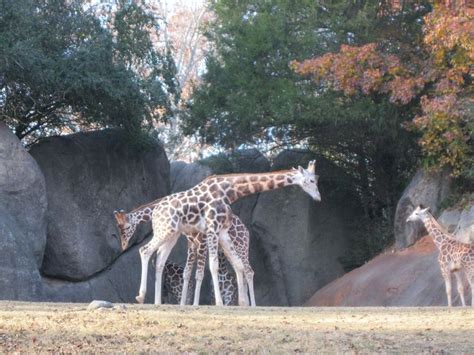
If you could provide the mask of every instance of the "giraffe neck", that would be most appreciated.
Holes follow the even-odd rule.
[[[136,209],[128,213],[127,214],[127,219],[131,225],[136,225],[150,221],[152,216],[153,210],[153,206],[148,205],[144,207],[139,209]]]
[[[229,184],[230,188],[226,190],[226,194],[230,204],[241,198],[253,194],[273,190],[297,184],[297,180],[296,177],[299,171],[293,170],[283,170],[274,172],[266,173],[242,174],[236,174],[217,176],[217,182],[222,185]]]
[[[423,221],[424,225],[428,232],[431,237],[433,238],[434,242],[438,248],[447,240],[449,239],[448,235],[446,233],[436,220],[431,214],[428,214],[424,217]]]

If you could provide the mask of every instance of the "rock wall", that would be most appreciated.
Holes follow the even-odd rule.
[[[138,245],[133,246],[129,249],[101,272],[85,281],[73,282],[58,279],[43,277],[43,300],[57,302],[89,302],[95,299],[106,300],[110,302],[135,303],[135,297],[138,293],[140,282],[141,264],[138,247],[150,240],[147,238]],[[150,266],[148,276],[146,302],[153,303],[154,297],[154,283],[155,279],[153,270]]]
[[[85,280],[109,266],[121,254],[113,210],[122,208],[127,210],[165,195],[169,193],[169,165],[164,150],[158,144],[145,151],[131,146],[127,141],[123,132],[118,130],[105,130],[45,139],[31,149],[30,153],[37,161],[45,177],[47,190],[48,207],[47,216],[47,242],[41,272],[49,277],[78,281]],[[139,243],[150,230],[149,225],[146,229],[139,231],[134,241]]]
[[[0,205],[6,209],[14,220],[17,227],[28,241],[28,247],[33,254],[37,265],[41,265],[43,257],[46,241],[46,223],[45,216],[47,204],[45,181],[44,177],[36,161],[31,157],[18,139],[3,122],[0,122]]]
[[[134,246],[125,253],[120,253],[113,210],[120,208],[129,209],[169,193],[169,164],[164,151],[158,144],[146,151],[131,147],[124,134],[116,130],[107,130],[45,139],[31,150],[36,160],[27,152],[7,126],[0,122],[0,299],[42,301],[88,302],[95,298],[102,298],[117,302],[133,302],[138,291],[141,269],[138,246]],[[147,226],[140,231],[135,243],[142,243],[151,226]],[[148,285],[151,291],[155,276],[150,272]],[[153,292],[148,292],[147,301],[152,302]]]
[[[4,123],[0,122],[0,299],[34,300],[40,298],[42,292],[40,275],[37,269],[42,262],[46,239],[46,223],[45,216],[47,205],[45,185],[45,180],[36,162],[23,147],[17,138]]]
[[[467,196],[465,201],[462,201],[462,203],[443,211],[439,218],[440,223],[444,225],[449,232],[453,234],[456,239],[462,242],[474,244],[474,194]]]

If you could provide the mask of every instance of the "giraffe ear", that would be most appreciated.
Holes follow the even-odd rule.
[[[421,213],[425,213],[429,211],[431,209],[428,207],[426,208],[425,208],[420,211]]]
[[[316,160],[313,160],[308,163],[308,169],[307,167],[308,172],[312,173],[313,175],[315,172],[315,168]]]
[[[298,166],[298,171],[303,174],[304,174],[304,169],[300,166]]]

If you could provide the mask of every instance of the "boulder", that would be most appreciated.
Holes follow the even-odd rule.
[[[454,233],[456,230],[459,223],[460,217],[462,212],[463,211],[456,208],[451,208],[444,210],[439,217],[438,220],[443,227],[450,233],[454,235]]]
[[[41,266],[46,242],[46,221],[45,217],[47,205],[45,179],[37,163],[33,158],[24,148],[19,140],[4,123],[0,121],[0,206],[3,206],[13,220],[9,222],[10,232],[22,234],[23,244],[28,245],[28,249],[38,267]]]
[[[128,210],[168,194],[169,190],[169,163],[163,149],[158,143],[144,150],[130,144],[124,132],[119,130],[104,130],[45,139],[31,149],[31,153],[37,161],[46,179],[48,204],[47,219],[47,240],[45,254],[41,270],[46,276],[77,281],[87,279],[110,265],[120,253],[118,233],[113,215],[113,210],[122,208]],[[147,226],[137,232],[136,242],[140,242],[150,230],[151,226]]]
[[[233,172],[242,172],[254,173],[265,172],[270,170],[270,162],[259,150],[255,149],[244,149],[235,151],[232,155],[230,159],[233,166]]]
[[[124,253],[105,269],[87,280],[79,282],[73,282],[44,277],[43,280],[43,301],[54,302],[75,302],[88,303],[95,299],[105,300],[109,302],[118,303],[136,303],[135,298],[139,290],[141,271],[141,263],[138,248],[150,240],[146,238],[141,244],[133,246]],[[148,275],[146,303],[153,303],[154,299],[154,286],[155,274],[152,262],[150,262]]]
[[[0,205],[0,299],[5,300],[15,300],[34,301],[41,298],[42,292],[41,278],[37,266],[37,254],[31,236],[22,227],[18,222],[17,218],[13,217],[8,209]]]
[[[412,244],[424,234],[425,230],[422,223],[407,223],[406,218],[410,215],[414,208],[420,204],[431,208],[432,213],[436,215],[438,213],[441,202],[450,194],[451,188],[451,181],[450,172],[446,170],[439,172],[427,172],[423,170],[419,170],[415,175],[408,186],[404,191],[397,205],[394,224],[394,230],[396,245],[397,248],[404,248]]]
[[[424,236],[413,245],[405,249],[389,251],[379,255],[361,267],[353,270],[319,290],[304,304],[307,306],[434,306],[447,306],[447,301],[444,283],[437,260],[438,251],[430,237]],[[460,300],[456,290],[454,276],[452,289],[453,305],[460,305]],[[470,300],[470,292],[467,286],[466,291],[466,300]]]
[[[474,194],[471,194],[469,202],[462,210],[459,219],[459,221],[454,233],[457,239],[461,241],[466,243],[470,243],[474,244]]]
[[[170,165],[170,171],[171,193],[174,193],[183,191],[193,187],[203,180],[207,177],[213,174],[211,169],[208,167],[199,163],[188,163],[181,161],[173,161]]]

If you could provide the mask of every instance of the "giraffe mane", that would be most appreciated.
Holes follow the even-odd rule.
[[[224,178],[231,177],[243,176],[250,175],[254,176],[259,175],[267,175],[265,176],[272,175],[279,175],[290,172],[294,172],[295,168],[291,168],[293,169],[289,169],[274,171],[269,172],[253,173],[233,173],[217,175],[211,175],[205,178],[203,181],[206,181],[213,178],[220,177]]]
[[[147,203],[139,206],[128,212],[126,213],[131,213],[136,212],[145,208],[150,207],[158,203],[166,197],[168,196],[165,196]]]
[[[446,228],[438,222],[436,218],[433,216],[431,212],[427,211],[427,212],[430,217],[430,218],[437,228],[441,230],[448,238],[455,240],[458,240],[452,234],[448,232]]]

